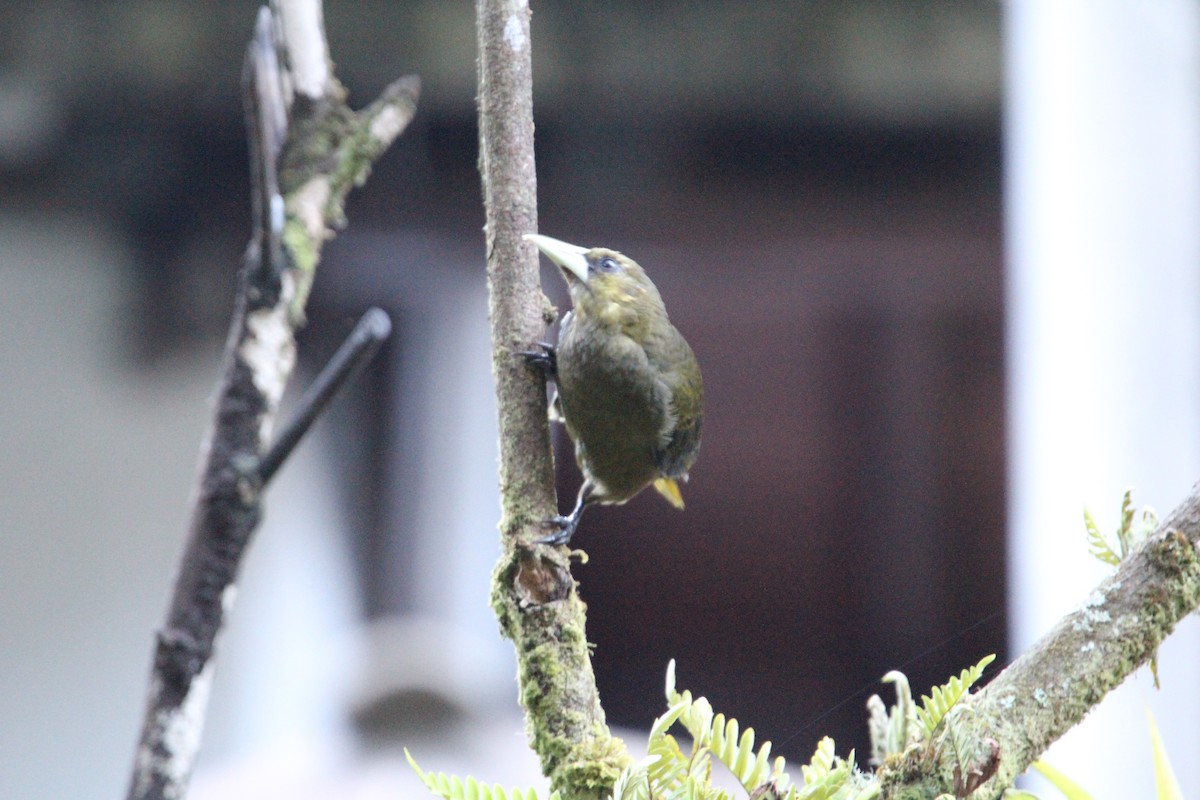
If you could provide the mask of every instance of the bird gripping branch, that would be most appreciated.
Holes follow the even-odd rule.
[[[584,508],[592,504],[623,504],[651,484],[676,508],[684,508],[679,483],[685,482],[699,451],[702,417],[703,390],[701,372],[691,347],[670,321],[658,290],[637,263],[617,251],[601,248],[583,248],[545,236],[530,234],[524,236],[560,268],[569,288],[573,309],[563,317],[556,346],[541,344],[544,352],[525,353],[526,359],[555,380],[557,392],[550,413],[564,423],[575,446],[575,456],[584,478],[573,512],[550,520],[559,530],[538,542],[565,546],[574,533]]]

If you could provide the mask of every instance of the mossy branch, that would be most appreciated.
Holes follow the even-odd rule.
[[[128,796],[132,800],[183,798],[199,746],[214,667],[216,642],[235,593],[233,589],[245,550],[260,520],[262,490],[287,452],[267,457],[276,412],[295,363],[295,330],[303,321],[304,309],[323,243],[344,221],[342,209],[346,193],[365,178],[371,164],[405,127],[414,110],[418,87],[415,77],[400,80],[362,113],[350,112],[329,65],[319,0],[274,0],[271,9],[261,8],[246,58],[244,84],[252,161],[254,235],[246,254],[211,423],[202,451],[203,461],[189,531],[166,621],[158,634],[142,731],[134,762]]]
[[[519,696],[526,715],[529,738],[553,787],[565,798],[599,799],[607,796],[628,759],[622,744],[609,733],[596,688],[585,633],[585,607],[570,575],[568,558],[557,549],[530,543],[547,532],[542,521],[557,514],[544,378],[518,355],[540,338],[556,313],[541,292],[536,249],[520,237],[537,231],[536,182],[533,141],[530,11],[526,0],[476,0],[479,72],[480,167],[486,214],[486,245],[493,362],[499,420],[502,554],[493,576],[492,603],[505,636],[512,640],[517,651]]]
[[[885,798],[933,798],[962,786],[968,774],[982,777],[972,798],[997,798],[1052,743],[1080,721],[1110,691],[1154,655],[1158,647],[1183,617],[1200,607],[1200,488],[1197,484],[1188,498],[1160,524],[1076,610],[1066,616],[1027,653],[1016,660],[981,691],[963,700],[950,711],[934,738],[884,763],[879,772]]]

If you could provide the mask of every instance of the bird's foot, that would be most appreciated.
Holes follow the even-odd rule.
[[[518,355],[522,356],[527,364],[541,369],[548,377],[555,377],[557,369],[556,351],[554,346],[549,343],[540,341],[534,343],[540,350],[519,351]]]
[[[579,514],[573,514],[569,516],[556,516],[546,520],[546,524],[558,528],[557,532],[534,540],[534,544],[542,544],[550,546],[563,546],[568,545],[578,526],[579,520]]]

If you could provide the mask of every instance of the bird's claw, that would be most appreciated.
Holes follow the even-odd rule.
[[[522,356],[527,364],[539,368],[547,375],[552,377],[556,375],[557,367],[556,351],[554,346],[546,342],[539,341],[534,344],[542,350],[519,351],[518,355]]]
[[[542,544],[550,546],[563,546],[567,545],[577,529],[579,519],[578,515],[566,516],[559,515],[546,520],[546,524],[559,528],[556,532],[534,540],[534,544]]]

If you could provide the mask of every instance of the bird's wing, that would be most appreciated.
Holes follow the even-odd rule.
[[[667,477],[686,480],[689,468],[695,460],[699,447],[702,417],[699,412],[687,418],[678,417],[664,444],[656,449],[655,456],[659,470]]]
[[[563,411],[560,391],[556,384],[548,409],[549,422],[565,424],[573,441],[575,439],[575,435],[569,424]],[[562,316],[559,327],[558,340],[560,344],[573,326],[574,319],[573,311],[569,310]]]
[[[675,333],[678,338],[664,355],[660,381],[669,400],[666,404],[667,411],[655,456],[659,469],[666,477],[686,480],[688,470],[695,460],[699,447],[702,417],[702,380],[691,350],[681,336]]]

